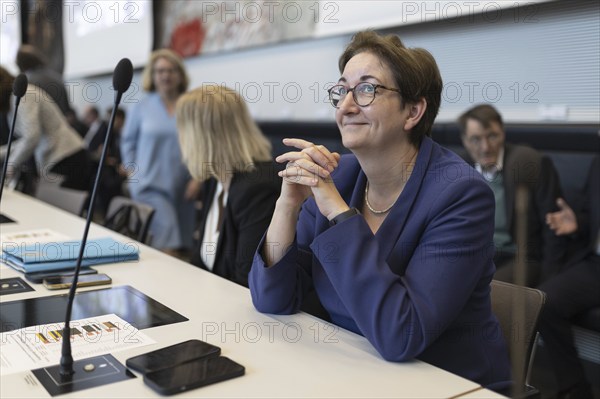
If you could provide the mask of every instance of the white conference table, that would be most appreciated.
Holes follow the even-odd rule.
[[[140,262],[95,266],[100,272],[109,274],[114,286],[129,285],[186,317],[189,321],[141,330],[157,343],[111,354],[124,364],[129,357],[191,339],[200,339],[221,347],[222,354],[245,366],[246,374],[242,377],[182,393],[179,397],[314,397],[343,398],[366,397],[416,398],[487,397],[497,397],[476,383],[420,361],[394,363],[385,361],[365,338],[303,313],[286,316],[262,314],[254,310],[248,289],[140,244]],[[0,224],[1,234],[41,228],[48,228],[77,239],[81,237],[85,220],[17,192],[5,190],[0,211],[17,223]],[[160,396],[144,384],[140,374],[135,373],[138,378],[64,395],[64,397],[114,397],[143,398]],[[51,397],[29,371],[0,377],[0,398]],[[40,284],[29,283],[36,291],[0,296],[0,302],[5,302],[67,293],[67,290],[50,291]],[[109,235],[121,240],[132,241],[98,225],[92,225],[89,238],[101,237]],[[21,273],[0,264],[0,278],[22,277]],[[78,291],[105,287],[87,287]]]

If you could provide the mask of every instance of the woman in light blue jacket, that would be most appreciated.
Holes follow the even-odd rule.
[[[151,245],[158,249],[174,254],[183,249],[190,249],[194,224],[194,199],[197,185],[193,182],[183,162],[179,146],[175,118],[175,104],[180,95],[186,91],[189,80],[180,56],[169,50],[161,49],[153,52],[142,76],[142,86],[149,94],[128,112],[121,140],[121,153],[124,166],[129,172],[128,186],[133,199],[153,206],[156,212],[150,227]]]

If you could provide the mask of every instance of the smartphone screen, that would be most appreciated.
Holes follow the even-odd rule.
[[[93,286],[97,285],[110,284],[112,281],[110,277],[106,274],[100,273],[101,274],[80,275],[78,279],[77,287]],[[73,276],[56,276],[54,277],[50,277],[43,280],[44,286],[49,289],[58,289],[69,288],[72,283]]]
[[[172,367],[198,358],[213,357],[219,356],[221,351],[219,347],[207,343],[199,340],[191,340],[163,348],[134,357],[127,359],[126,363],[127,367],[145,374],[163,369]]]
[[[212,358],[203,358],[184,363],[177,366],[146,374],[144,377],[144,383],[159,393],[165,395],[169,395],[193,389],[237,377],[242,376],[246,368],[226,357],[214,357]]]
[[[24,274],[25,278],[29,281],[33,283],[42,283],[44,279],[52,277],[65,276],[70,276],[72,277],[74,273],[74,269],[68,269],[63,271],[46,271],[27,273]],[[98,273],[96,269],[88,268],[80,268],[80,276],[83,275],[96,274]]]

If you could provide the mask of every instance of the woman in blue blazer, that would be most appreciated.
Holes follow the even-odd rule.
[[[396,36],[380,36],[372,32],[357,33],[340,58],[339,65],[342,76],[329,91],[343,143],[353,154],[341,157],[321,146],[299,139],[286,139],[283,143],[296,149],[278,157],[276,161],[288,164],[280,174],[284,179],[272,220],[255,256],[249,279],[254,306],[261,312],[287,314],[298,311],[306,292],[313,288],[334,323],[366,337],[384,359],[391,361],[404,361],[417,358],[491,388],[504,389],[510,381],[508,354],[496,317],[492,314],[489,285],[495,270],[493,260],[494,199],[492,192],[482,178],[458,156],[434,143],[429,136],[440,105],[442,82],[438,68],[431,54],[422,49],[407,49]]]

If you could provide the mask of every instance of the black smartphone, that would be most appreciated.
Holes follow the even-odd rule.
[[[173,367],[192,360],[209,357],[215,357],[220,356],[221,348],[199,340],[190,340],[181,343],[163,348],[150,352],[127,359],[126,362],[127,367],[145,374],[167,368]]]
[[[78,280],[77,287],[82,287],[99,285],[110,284],[112,280],[108,275],[101,273],[97,274],[79,276]],[[59,276],[57,277],[51,277],[43,279],[43,283],[45,287],[51,290],[70,288],[72,282],[73,276]]]
[[[61,271],[46,271],[26,273],[24,275],[27,280],[33,283],[42,283],[45,278],[55,277],[62,276],[71,276],[71,279],[74,273],[73,268]],[[80,268],[80,275],[85,275],[96,274],[99,272],[95,269],[89,268]]]
[[[239,364],[226,357],[215,357],[211,358],[204,358],[198,359],[169,368],[150,373],[144,375],[144,383],[157,392],[164,395],[169,395],[182,392],[215,383],[237,377],[242,376],[245,372],[245,368]]]

